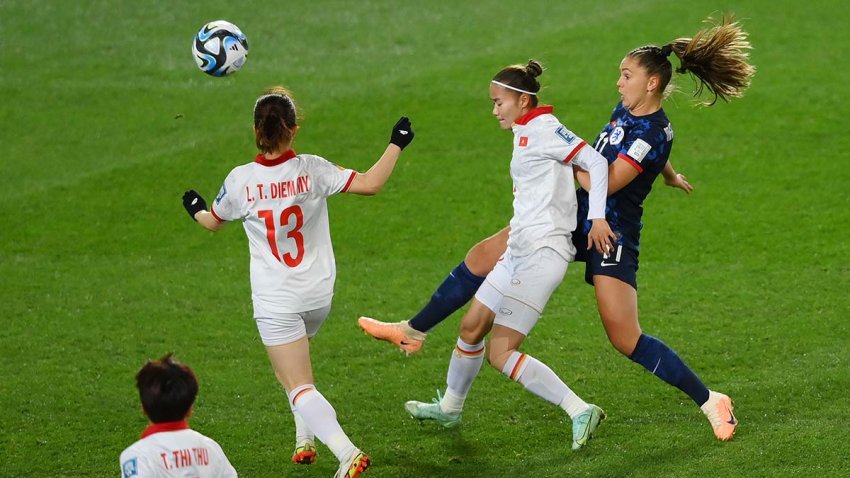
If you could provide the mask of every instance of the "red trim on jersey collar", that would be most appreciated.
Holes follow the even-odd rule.
[[[156,433],[181,430],[190,429],[187,420],[182,420],[178,421],[155,423],[148,426],[141,435],[141,439]]]
[[[533,119],[541,115],[546,114],[551,114],[553,111],[553,106],[549,105],[540,106],[533,109],[528,112],[514,121],[515,124],[520,125],[525,125]]]
[[[279,157],[272,159],[266,159],[263,153],[258,154],[255,159],[255,162],[268,167],[275,166],[283,163],[297,156],[293,149],[288,149],[282,153]]]

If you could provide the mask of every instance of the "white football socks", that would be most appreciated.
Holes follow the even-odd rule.
[[[289,404],[293,415],[295,426],[296,445],[299,445],[308,440],[312,441],[315,437],[313,432],[307,426],[303,419],[290,400]]]
[[[315,388],[314,384],[306,384],[292,390],[289,394],[290,402],[304,421],[307,427],[314,432],[316,437],[328,447],[340,462],[348,458],[356,448],[342,429],[337,420],[335,411],[330,403]]]
[[[546,365],[529,355],[514,351],[506,362],[502,370],[503,374],[523,385],[527,390],[549,402],[559,406],[567,412],[571,418],[585,411],[590,406],[579,397]]]
[[[456,346],[452,354],[447,374],[447,390],[440,403],[441,410],[445,413],[456,414],[462,411],[465,399],[475,378],[479,372],[484,360],[485,341],[475,344],[468,344],[458,337]]]

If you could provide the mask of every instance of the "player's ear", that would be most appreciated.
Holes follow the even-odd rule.
[[[658,87],[660,83],[660,77],[657,75],[652,75],[648,78],[647,87],[647,92],[651,92],[655,91]]]

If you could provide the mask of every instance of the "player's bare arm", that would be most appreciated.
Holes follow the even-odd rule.
[[[397,146],[390,144],[379,159],[369,170],[364,173],[357,173],[352,183],[347,192],[362,195],[376,195],[381,190],[393,171],[402,150]]]
[[[216,232],[221,229],[224,223],[219,221],[208,211],[199,211],[194,217],[197,222],[206,229],[211,231]]]
[[[206,202],[202,196],[194,190],[187,190],[183,196],[183,205],[189,215],[202,226],[208,230],[215,232],[221,229],[223,222],[219,221],[213,214],[208,211]]]
[[[689,194],[695,188],[689,183],[684,175],[676,172],[669,160],[662,171],[665,185],[676,188],[682,189],[684,192]]]
[[[391,175],[403,149],[413,140],[414,134],[410,121],[407,117],[402,117],[395,125],[392,132],[390,142],[383,154],[375,164],[366,173],[357,173],[347,192],[362,195],[374,195],[378,193]]]
[[[617,159],[609,166],[608,173],[608,196],[612,195],[630,183],[639,173],[639,171],[622,159]],[[588,172],[581,169],[575,168],[575,177],[583,189],[589,190],[590,186],[590,177]]]

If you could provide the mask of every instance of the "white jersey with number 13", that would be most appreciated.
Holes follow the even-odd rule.
[[[326,197],[346,191],[356,175],[355,171],[341,168],[318,156],[302,154],[290,150],[274,160],[268,160],[258,154],[254,162],[236,167],[227,176],[210,210],[218,221],[242,220],[249,241],[251,286],[255,317],[277,318],[282,314],[308,311],[329,305],[332,300],[336,269],[334,255],[330,236]]]

